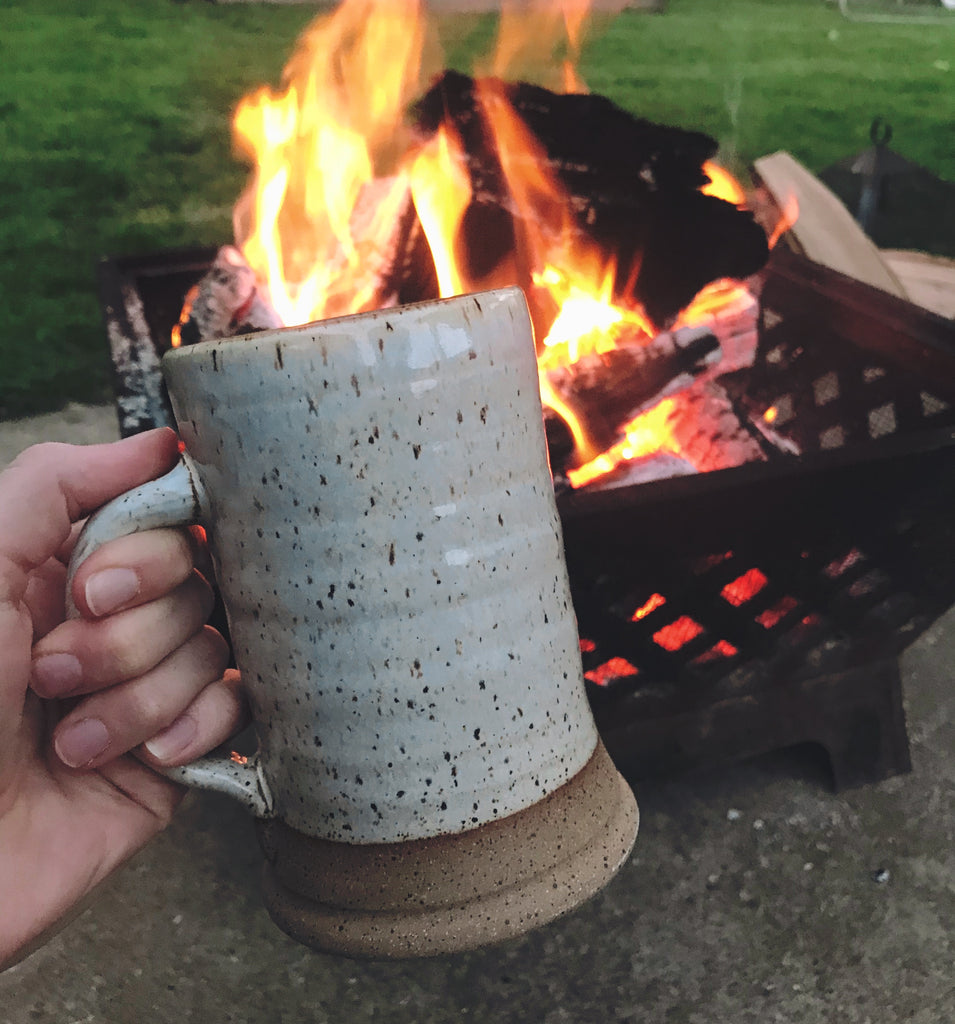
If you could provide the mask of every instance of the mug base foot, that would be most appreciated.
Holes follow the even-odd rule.
[[[540,802],[510,816],[457,835],[389,844],[350,845],[308,837],[276,821],[261,825],[261,838],[267,858],[264,870],[265,903],[273,920],[289,936],[317,950],[364,958],[395,959],[432,956],[462,951],[516,937],[573,909],[604,887],[626,860],[636,838],[639,816],[634,794],[618,772],[600,742],[593,756],[576,776]]]

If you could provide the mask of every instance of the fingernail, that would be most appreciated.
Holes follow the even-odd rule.
[[[108,730],[103,722],[94,718],[87,718],[71,724],[57,734],[54,745],[57,755],[69,767],[78,768],[86,766],[106,750],[110,741]]]
[[[195,719],[190,715],[182,715],[163,731],[144,743],[145,749],[158,760],[165,761],[173,758],[187,748],[196,736],[198,729]]]
[[[82,668],[78,659],[70,653],[56,653],[39,657],[32,664],[32,687],[39,696],[49,698],[65,696],[78,689],[82,681]]]
[[[125,568],[109,568],[94,574],[88,579],[85,589],[86,602],[91,612],[97,617],[106,615],[125,605],[139,593],[140,583],[138,575],[132,570]]]

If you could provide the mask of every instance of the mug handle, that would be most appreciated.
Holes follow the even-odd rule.
[[[132,534],[158,528],[200,524],[204,505],[202,487],[197,475],[190,467],[186,456],[182,455],[176,467],[163,476],[116,497],[90,516],[79,536],[68,566],[66,593],[68,618],[79,615],[72,598],[72,585],[77,569],[95,550],[108,541]],[[274,803],[257,754],[249,758],[221,749],[184,766],[160,770],[169,778],[191,787],[221,792],[239,800],[258,818],[272,817]]]

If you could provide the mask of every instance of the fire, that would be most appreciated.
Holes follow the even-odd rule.
[[[577,0],[535,0],[527,5],[503,3],[495,53],[490,66],[481,70],[501,81],[533,73],[539,81],[556,74],[558,80],[548,83],[564,92],[584,93],[588,91],[576,68],[588,16],[588,3]]]
[[[431,142],[422,149],[412,165],[411,174],[412,197],[425,234],[429,241],[441,296],[448,297],[468,291],[468,286],[455,259],[451,240],[457,237],[459,226],[471,197],[470,181],[462,167],[463,160],[459,142],[451,129],[442,125]]]
[[[621,334],[649,342],[656,330],[642,309],[614,302],[615,258],[582,235],[569,202],[541,147],[509,102],[503,81],[535,72],[565,92],[587,92],[576,68],[587,24],[587,9],[581,0],[534,0],[526,5],[504,4],[495,51],[475,82],[478,115],[494,149],[515,212],[514,249],[501,265],[477,273],[460,254],[462,226],[473,197],[463,146],[452,124],[444,123],[427,141],[415,136],[407,124],[407,111],[440,66],[440,55],[421,0],[346,0],[330,14],[320,16],[306,32],[285,71],[281,90],[262,87],[240,102],[234,118],[235,146],[253,162],[252,180],[233,211],[236,242],[282,322],[292,325],[365,310],[388,299],[378,293],[381,263],[404,213],[412,206],[431,250],[441,296],[518,283],[529,296],[538,336],[542,400],[566,420],[584,464],[569,477],[579,487],[624,461],[661,451],[682,454],[670,424],[674,400],[666,399],[627,426],[624,440],[607,452],[599,452],[575,414],[548,386],[546,370],[607,350]],[[717,282],[700,293],[677,324],[698,324],[733,302],[743,287],[735,282]],[[747,201],[741,186],[721,167],[707,162],[703,191],[741,207]]]
[[[367,261],[372,257],[367,240],[391,228],[407,182],[395,177],[383,195],[376,195],[376,218],[382,226],[356,238],[352,222],[367,189],[388,181],[396,147],[407,148],[401,137],[406,106],[422,91],[427,31],[419,0],[348,0],[330,16],[314,21],[285,71],[285,90],[279,94],[262,87],[239,104],[233,124],[237,148],[252,158],[255,168],[252,182],[240,200],[234,214],[236,240],[249,264],[266,283],[272,304],[287,325],[361,310],[368,296]]]
[[[725,169],[710,160],[703,164],[703,170],[710,180],[701,190],[704,194],[716,196],[739,207],[746,205],[746,196],[738,181]]]
[[[797,196],[791,195],[786,201],[769,235],[769,245],[772,249],[784,234],[797,222],[799,215],[799,205]]]
[[[671,422],[676,403],[674,399],[667,398],[660,401],[654,407],[632,421],[625,429],[626,439],[577,469],[571,469],[568,474],[572,487],[580,488],[611,471],[622,463],[662,452],[677,455],[681,453],[682,447],[674,435]]]

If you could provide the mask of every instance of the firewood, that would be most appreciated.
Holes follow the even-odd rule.
[[[623,305],[640,305],[658,328],[666,328],[705,284],[726,277],[743,278],[757,272],[769,256],[766,235],[748,212],[699,190],[708,181],[702,165],[716,153],[717,141],[703,134],[638,119],[600,95],[557,94],[532,84],[490,81],[490,89],[505,97],[545,152],[547,166],[565,191],[579,232],[618,259],[613,299]],[[457,72],[446,71],[415,107],[416,126],[424,136],[434,132],[445,120],[451,122],[462,143],[473,195],[455,247],[487,277],[506,262],[523,230],[522,219],[535,219],[534,228],[546,227],[553,209],[517,212],[484,118],[476,81]],[[536,324],[544,319],[531,308]]]
[[[586,460],[620,440],[620,432],[627,422],[668,395],[686,388],[698,374],[719,361],[720,352],[718,339],[706,329],[686,328],[673,332],[663,332],[646,344],[618,342],[616,347],[605,352],[586,356],[574,363],[547,370],[544,376],[558,398],[575,412],[596,450],[576,453],[578,460]]]
[[[918,251],[898,250],[882,250],[882,257],[904,286],[912,302],[945,318],[955,319],[955,260]]]
[[[644,484],[679,476],[696,475],[697,468],[687,459],[669,452],[657,452],[640,458],[622,461],[615,469],[586,485],[595,490],[610,490],[640,484]]]
[[[771,218],[778,220],[790,205],[798,207],[798,216],[783,237],[791,248],[810,259],[896,296],[907,298],[905,287],[883,258],[878,249],[835,194],[786,151],[758,158],[753,165],[754,177],[765,194],[764,199],[772,211]]]
[[[237,249],[232,246],[223,246],[218,252],[212,266],[193,291],[191,302],[187,300],[179,327],[180,344],[188,345],[203,341],[233,337],[237,335],[282,326],[282,321],[266,299],[254,272]]]
[[[659,436],[659,448],[645,455],[631,458],[627,443],[620,443],[606,452],[609,468],[604,474],[584,483],[574,481],[573,467],[559,462],[551,451],[551,461],[558,490],[572,485],[605,489],[662,479],[673,476],[731,468],[755,461],[766,461],[776,444],[772,437],[762,435],[749,421],[739,414],[731,398],[718,382],[711,380],[697,380],[669,400],[669,407],[663,407],[664,422],[653,426],[654,437]],[[640,435],[641,427],[637,420],[636,435]]]
[[[677,397],[673,411],[667,420],[683,456],[693,464],[699,472],[707,472],[739,466],[750,462],[767,460],[766,450],[760,438],[744,418],[739,415],[731,399],[723,387],[714,380],[695,383]]]
[[[325,271],[330,285],[318,318],[323,319],[344,314],[392,306],[401,301],[400,289],[403,281],[414,274],[408,249],[418,242],[414,233],[416,219],[409,186],[394,176],[372,180],[362,188],[349,219],[350,246],[338,245],[326,257]],[[185,308],[179,330],[182,345],[284,326],[283,320],[270,301],[267,288],[236,247],[222,246],[209,272],[199,282]],[[433,273],[424,285],[431,288]]]

